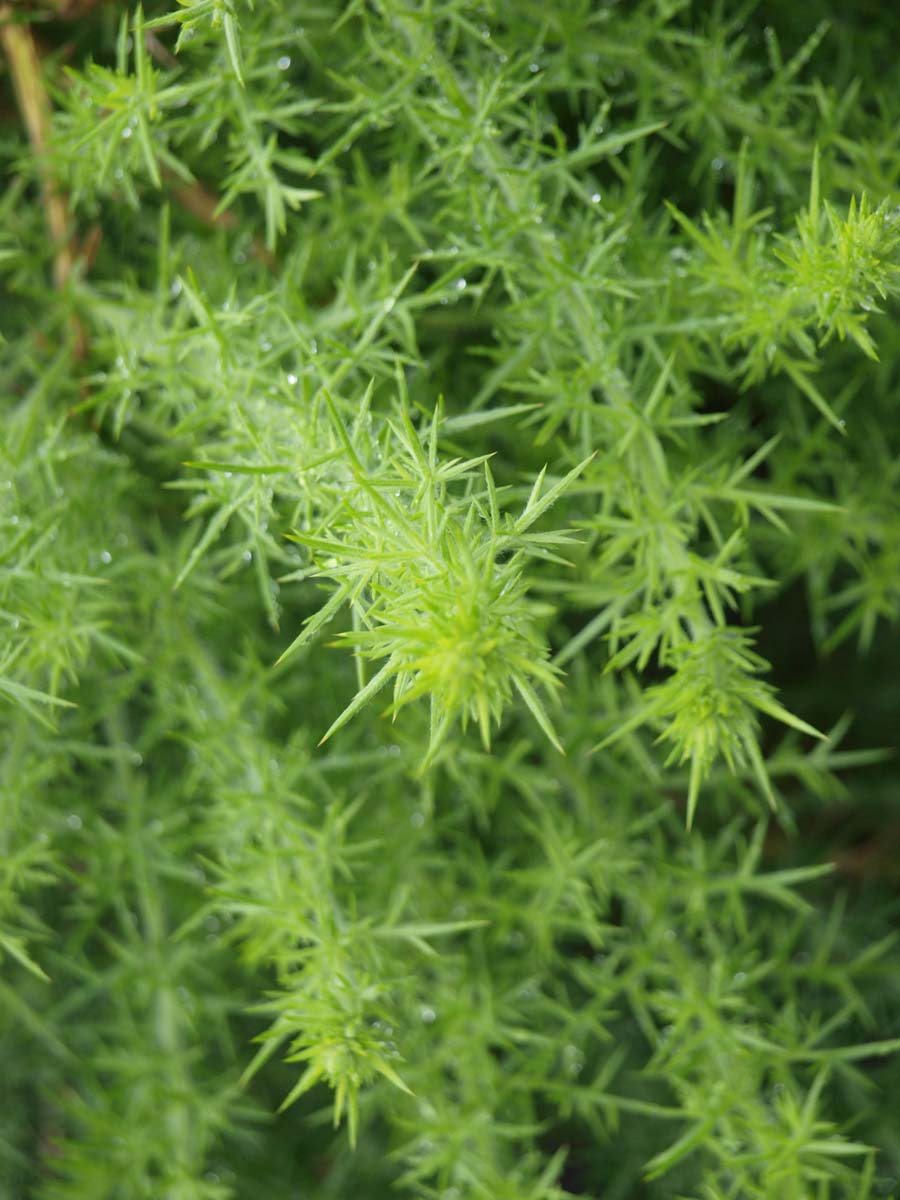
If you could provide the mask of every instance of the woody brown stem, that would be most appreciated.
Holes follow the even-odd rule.
[[[231,230],[237,227],[237,220],[233,213],[227,210],[218,211],[219,198],[197,181],[187,184],[174,182],[171,186],[171,193],[181,206],[199,220],[211,226]],[[273,270],[275,266],[275,258],[258,238],[254,238],[252,244],[253,253],[268,269]],[[174,178],[169,174],[168,179]]]
[[[9,67],[16,97],[36,159],[41,182],[43,205],[47,225],[54,248],[54,282],[58,289],[63,287],[71,273],[74,263],[68,206],[54,179],[47,160],[50,126],[50,103],[33,34],[29,24],[15,22],[12,8],[5,4],[0,7],[0,39]]]

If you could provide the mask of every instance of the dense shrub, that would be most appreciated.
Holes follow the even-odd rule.
[[[898,804],[890,754],[899,709],[900,463],[900,94],[892,77],[900,15],[892,5],[494,0],[179,0],[177,7],[52,0],[2,5],[0,550],[0,1192],[40,1200],[236,1200],[410,1196],[421,1200],[858,1199],[893,1194],[900,1167],[900,974],[896,948]]]

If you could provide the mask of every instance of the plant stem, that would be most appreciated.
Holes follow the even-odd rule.
[[[63,289],[74,267],[74,257],[71,239],[71,222],[66,199],[59,189],[47,162],[47,153],[50,130],[50,102],[44,82],[40,59],[30,25],[15,21],[11,5],[0,6],[0,41],[8,61],[17,101],[26,127],[40,175],[46,223],[54,246],[54,281],[57,288]]]

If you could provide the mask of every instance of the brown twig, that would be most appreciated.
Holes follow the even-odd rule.
[[[0,40],[9,66],[16,97],[37,163],[40,177],[46,222],[54,248],[54,281],[57,288],[64,288],[74,266],[75,260],[72,246],[70,218],[66,199],[57,186],[47,160],[50,126],[50,102],[44,82],[41,64],[31,27],[14,19],[13,10],[9,4],[1,4],[0,9]]]
[[[898,849],[900,849],[900,827],[894,824],[858,845],[836,850],[831,857],[836,869],[844,874],[863,879],[875,878],[896,879],[900,873],[898,866]]]
[[[170,69],[177,67],[179,63],[177,58],[161,41],[152,30],[147,30],[144,34],[144,38],[147,49],[154,59]]]
[[[234,213],[228,210],[218,211],[219,198],[199,182],[195,181],[188,184],[180,182],[171,184],[171,194],[183,208],[205,224],[228,230],[236,229],[238,223]],[[254,237],[252,243],[253,254],[270,270],[275,270],[275,258],[259,238]],[[167,172],[168,180],[174,180],[174,176]]]
[[[234,230],[239,222],[230,210],[219,211],[219,197],[199,181],[183,182],[171,171],[164,171],[165,177],[170,186],[171,195],[186,211],[205,224],[227,230]],[[147,50],[155,60],[168,68],[179,65],[177,59],[151,30],[144,34]],[[253,237],[252,242],[252,254],[270,270],[274,271],[276,264],[274,256],[259,238]]]
[[[171,182],[171,193],[178,203],[193,216],[205,224],[229,230],[235,229],[237,223],[234,214],[228,210],[217,212],[218,197],[197,180],[190,183]],[[174,182],[175,176],[167,172],[167,178]]]

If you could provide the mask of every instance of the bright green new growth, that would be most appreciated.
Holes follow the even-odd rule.
[[[660,739],[675,744],[667,762],[690,762],[690,782],[687,810],[688,827],[693,821],[700,787],[721,754],[731,769],[749,764],[771,804],[775,803],[759,746],[757,713],[763,713],[807,734],[822,737],[813,727],[795,717],[774,700],[774,689],[753,677],[769,665],[749,650],[750,636],[725,626],[708,630],[693,640],[682,642],[666,654],[663,661],[674,670],[665,683],[649,688],[646,694],[646,705],[599,746],[598,750],[648,720],[666,722]]]
[[[464,729],[471,718],[478,725],[485,748],[490,747],[491,731],[516,692],[554,745],[562,750],[535,687],[550,689],[558,684],[557,674],[547,662],[548,648],[535,623],[535,604],[527,599],[523,565],[529,554],[558,559],[550,550],[573,541],[567,534],[527,532],[584,468],[576,468],[542,494],[542,470],[519,517],[502,520],[495,486],[486,460],[438,460],[439,411],[437,407],[426,447],[403,411],[398,425],[389,421],[386,427],[400,457],[386,470],[368,470],[333,405],[329,407],[347,458],[352,484],[341,489],[337,514],[329,514],[324,531],[290,536],[313,553],[318,575],[332,577],[339,585],[329,601],[283,655],[282,660],[302,645],[347,602],[352,608],[355,628],[342,634],[363,659],[388,659],[325,733],[323,743],[387,684],[393,682],[392,714],[420,696],[430,697],[431,715],[429,745],[422,766],[428,767],[457,719]],[[467,485],[461,498],[450,498],[450,485]],[[368,415],[368,401],[361,412],[363,423]],[[483,465],[482,481],[475,473]]]
[[[900,333],[900,96],[885,68],[900,31],[890,6],[516,0],[172,1],[13,4],[0,8],[0,396],[0,1195],[18,1200],[388,1200],[868,1200],[897,1194],[900,1001],[894,932],[898,891],[895,740],[900,604]]]
[[[809,369],[817,363],[817,350],[832,338],[851,338],[869,358],[878,358],[867,326],[868,314],[878,310],[875,297],[883,299],[900,291],[900,274],[895,260],[900,242],[900,221],[885,201],[873,211],[866,197],[851,197],[846,217],[841,217],[830,204],[820,204],[820,168],[817,150],[813,161],[808,208],[797,217],[795,234],[780,237],[774,250],[757,230],[773,210],[750,211],[754,196],[754,178],[748,164],[745,144],[736,170],[734,211],[728,223],[706,219],[704,231],[673,208],[672,213],[705,257],[699,274],[716,297],[716,310],[724,318],[721,331],[724,343],[744,350],[742,368],[747,382],[758,382],[771,372],[783,371],[839,430],[844,426],[809,377]],[[818,335],[818,345],[807,329],[812,325]]]

